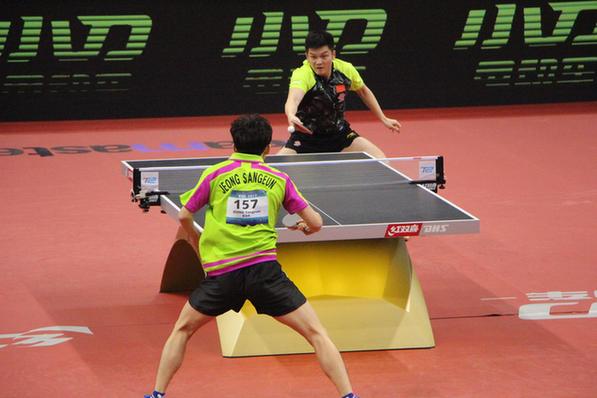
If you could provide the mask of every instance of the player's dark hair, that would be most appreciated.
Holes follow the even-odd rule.
[[[305,43],[305,50],[314,49],[320,48],[324,46],[328,46],[333,51],[335,47],[333,36],[329,32],[322,30],[317,30],[309,32],[306,38]]]
[[[271,143],[272,135],[272,128],[268,120],[257,114],[249,114],[240,116],[232,122],[230,130],[236,151],[249,154],[261,155],[267,146]]]

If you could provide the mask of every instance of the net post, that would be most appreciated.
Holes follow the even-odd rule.
[[[444,189],[445,187],[446,182],[444,172],[444,157],[440,155],[440,156],[437,157],[436,162],[436,178],[439,190],[440,189]]]
[[[141,188],[141,173],[140,169],[134,167],[133,172],[133,194],[137,196],[140,192]]]

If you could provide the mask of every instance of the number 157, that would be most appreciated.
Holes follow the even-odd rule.
[[[238,199],[234,201],[236,208],[236,209],[243,210],[251,209],[255,209],[257,205],[258,201],[257,199],[244,199],[240,200]]]

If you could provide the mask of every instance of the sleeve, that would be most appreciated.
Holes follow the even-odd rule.
[[[308,202],[302,195],[290,178],[287,178],[286,183],[285,191],[285,195],[283,203],[283,207],[289,212],[287,213],[293,214],[302,210],[309,206]]]
[[[207,178],[207,171],[205,171],[200,178],[196,186],[192,189],[180,195],[181,202],[190,212],[194,213],[199,210],[209,202],[211,183],[212,178]]]
[[[351,84],[350,91],[358,91],[364,86],[364,82],[357,69],[353,65],[352,63],[336,59],[334,66],[344,74],[351,80]]]
[[[314,86],[315,80],[311,72],[310,66],[303,66],[298,68],[293,71],[290,81],[289,88],[298,88],[302,90],[306,93]]]
[[[357,91],[361,89],[364,85],[364,82],[358,71],[353,65],[349,63],[348,66],[349,66],[347,70],[348,72],[347,77],[352,80],[350,81],[352,82],[350,90],[353,91]]]

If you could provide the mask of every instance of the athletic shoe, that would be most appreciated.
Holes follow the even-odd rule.
[[[159,393],[155,391],[153,393],[148,395],[144,395],[144,398],[164,398],[165,396],[165,394]]]

